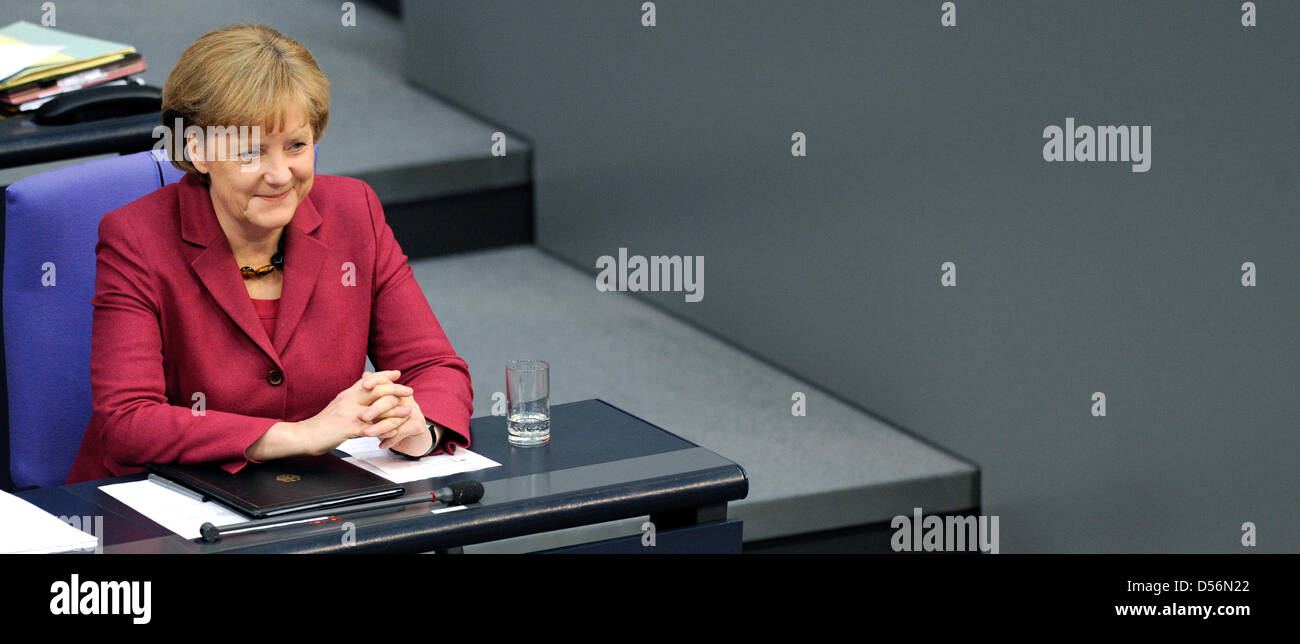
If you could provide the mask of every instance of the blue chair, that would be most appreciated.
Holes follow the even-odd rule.
[[[4,336],[9,404],[10,475],[16,488],[62,484],[70,471],[92,412],[89,367],[99,219],[105,214],[184,176],[163,158],[161,152],[145,151],[56,169],[17,181],[6,190],[6,225],[3,295]]]
[[[16,489],[63,484],[70,471],[92,412],[90,361],[98,227],[102,215],[179,179],[185,174],[170,164],[160,151],[151,150],[59,168],[17,181],[6,189],[5,248],[3,275],[3,320],[9,408],[10,475]]]

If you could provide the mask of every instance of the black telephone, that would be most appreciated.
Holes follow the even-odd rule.
[[[37,109],[33,119],[38,125],[64,125],[124,116],[161,112],[161,89],[151,85],[121,85],[85,88],[55,97]]]

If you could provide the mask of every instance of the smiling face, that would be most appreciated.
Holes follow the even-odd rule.
[[[300,204],[310,192],[314,176],[313,129],[295,104],[287,109],[281,130],[273,133],[261,125],[256,149],[251,136],[241,142],[236,131],[210,137],[201,145],[196,135],[189,138],[187,146],[193,166],[210,177],[210,196],[219,221],[233,247],[264,240],[289,223]],[[216,155],[219,150],[226,150],[224,157]]]

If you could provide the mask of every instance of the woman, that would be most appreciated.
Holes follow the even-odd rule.
[[[188,173],[180,180],[103,216],[99,228],[91,365],[93,413],[68,483],[140,472],[144,463],[218,463],[231,474],[254,462],[301,454],[323,454],[353,436],[379,436],[381,446],[414,459],[468,445],[473,394],[467,365],[453,350],[397,245],[374,190],[358,179],[314,174],[314,150],[328,122],[329,84],[306,48],[264,25],[236,25],[205,34],[185,51],[163,86],[163,121],[208,129],[173,137],[172,163]],[[209,126],[260,127],[255,148],[229,130],[212,132]],[[367,354],[383,371],[363,374]]]

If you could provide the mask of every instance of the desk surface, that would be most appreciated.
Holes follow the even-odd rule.
[[[552,406],[552,438],[546,446],[531,448],[512,447],[507,442],[504,416],[475,417],[471,424],[473,450],[503,465],[489,469],[404,484],[408,494],[422,494],[457,480],[475,479],[484,483],[484,500],[464,510],[433,514],[431,504],[415,504],[399,509],[347,515],[344,522],[319,525],[304,524],[263,532],[233,534],[211,544],[179,537],[98,489],[101,485],[143,479],[143,474],[27,491],[17,495],[58,516],[102,516],[104,553],[329,552],[422,552],[649,514],[722,504],[746,497],[749,483],[741,466],[598,399]],[[343,545],[342,523],[354,526],[352,545]]]

